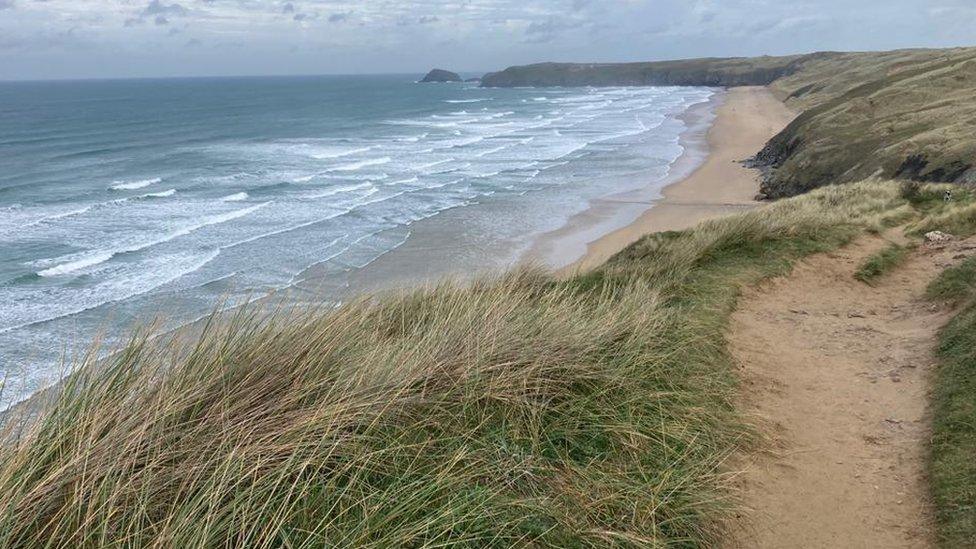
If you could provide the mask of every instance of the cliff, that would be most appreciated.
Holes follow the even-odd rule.
[[[891,52],[842,54],[806,64],[801,71],[772,83],[771,88],[779,97],[802,113],[756,156],[755,163],[767,170],[761,191],[772,199],[796,195],[824,185],[857,181],[871,176],[937,182],[976,183],[976,141],[971,134],[976,122],[976,48],[943,50],[904,50]]]

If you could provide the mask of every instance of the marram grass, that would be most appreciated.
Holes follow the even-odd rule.
[[[826,189],[688,231],[647,236],[596,271],[565,280],[529,268],[469,284],[444,283],[406,293],[369,296],[327,312],[245,311],[212,319],[204,329],[161,339],[140,333],[108,361],[80,363],[35,420],[9,420],[0,453],[0,547],[370,547],[506,546],[597,547],[711,546],[721,534],[720,525],[734,507],[725,460],[751,437],[734,408],[735,380],[723,337],[740,285],[787,270],[791,259],[842,244],[863,229],[878,226],[904,205],[894,184],[867,183]]]

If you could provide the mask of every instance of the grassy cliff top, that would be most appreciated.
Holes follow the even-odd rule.
[[[823,185],[855,181],[874,175],[892,178],[947,182],[976,183],[976,140],[971,132],[976,122],[976,47],[944,50],[906,50],[893,52],[841,54],[805,63],[799,71],[775,81],[770,87],[782,99],[803,113],[768,144],[757,158],[770,169],[762,191],[772,197],[792,196]]]

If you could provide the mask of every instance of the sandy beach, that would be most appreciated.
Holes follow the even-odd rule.
[[[708,154],[703,163],[687,177],[665,188],[662,199],[648,204],[652,205],[633,223],[604,235],[588,243],[585,255],[560,271],[566,273],[590,269],[600,265],[623,248],[649,233],[689,228],[705,220],[720,217],[759,205],[754,199],[759,187],[759,174],[757,170],[745,167],[741,161],[752,156],[764,146],[766,142],[790,123],[796,115],[764,87],[729,88],[721,105],[717,108],[716,117],[707,135]]]

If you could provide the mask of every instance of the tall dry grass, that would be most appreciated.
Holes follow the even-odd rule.
[[[722,335],[740,284],[784,270],[792,258],[841,244],[865,228],[883,224],[903,206],[896,185],[869,183],[825,189],[747,214],[705,224],[692,231],[649,236],[618,255],[602,269],[562,281],[530,268],[469,284],[446,283],[398,295],[368,296],[333,311],[276,312],[240,311],[230,317],[215,317],[200,331],[159,339],[141,333],[107,362],[79,364],[36,420],[7,422],[7,443],[0,448],[0,547],[192,547],[513,546],[702,546],[717,539],[721,519],[731,508],[723,460],[750,436],[732,407],[735,384]]]

